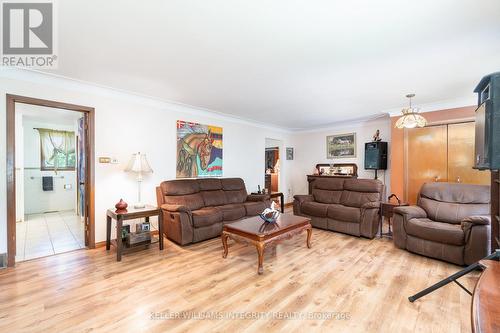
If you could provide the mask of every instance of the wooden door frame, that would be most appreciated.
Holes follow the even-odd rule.
[[[86,113],[88,118],[88,137],[86,143],[87,156],[86,181],[86,199],[88,206],[89,232],[88,248],[95,248],[95,219],[94,154],[95,150],[94,145],[94,122],[95,108],[89,107],[23,96],[6,94],[6,112],[7,122],[6,126],[7,144],[7,171],[6,169],[7,180],[7,266],[11,267],[15,266],[16,243],[16,193],[15,170],[15,104],[20,103],[62,109],[79,112]]]

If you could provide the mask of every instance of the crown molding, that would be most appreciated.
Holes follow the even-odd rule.
[[[436,111],[472,106],[476,105],[478,99],[473,95],[469,97],[460,97],[455,99],[451,99],[421,104],[414,105],[420,109],[420,113]],[[392,117],[401,116],[401,111],[404,106],[400,106],[402,107],[389,109],[382,111],[382,113],[388,114]]]
[[[50,73],[31,69],[0,67],[0,77],[53,86],[60,87],[66,90],[70,90],[123,100],[144,105],[150,107],[164,109],[170,112],[181,112],[197,116],[201,116],[264,129],[288,134],[292,131],[287,128],[267,124],[249,119],[226,114],[221,112],[202,107],[195,106],[173,101],[165,100],[150,96],[140,94],[107,86]]]
[[[349,119],[308,128],[290,128],[271,125],[246,118],[231,115],[211,109],[153,97],[94,83],[31,69],[19,68],[0,67],[0,77],[59,87],[62,89],[75,91],[124,100],[154,108],[164,109],[170,112],[181,112],[195,116],[199,116],[216,119],[282,133],[286,134],[297,133],[317,132],[326,130],[339,128],[347,125],[351,126],[358,125],[369,122],[386,120],[389,117],[393,117],[401,115],[401,107],[383,110],[373,115],[360,118]],[[428,112],[461,107],[475,105],[477,101],[474,96],[470,96],[417,105],[420,109],[420,112]]]
[[[329,123],[319,127],[315,127],[307,129],[294,129],[293,133],[312,133],[333,130],[335,130],[349,126],[353,126],[362,125],[368,123],[386,122],[390,122],[389,114],[378,114],[366,117],[357,118],[344,120],[337,122],[333,123]]]

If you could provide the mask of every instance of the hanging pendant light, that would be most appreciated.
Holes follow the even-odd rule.
[[[412,107],[411,98],[415,97],[415,94],[409,94],[405,96],[409,99],[409,107],[402,109],[403,117],[399,118],[394,127],[400,129],[406,128],[410,128],[408,129],[419,127],[425,127],[427,123],[426,119],[421,115],[419,113],[419,108]]]

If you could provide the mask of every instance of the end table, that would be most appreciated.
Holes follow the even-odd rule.
[[[106,246],[106,250],[110,250],[110,245],[112,244],[116,246],[117,254],[117,261],[121,261],[122,252],[124,252],[121,235],[122,233],[123,221],[132,219],[145,218],[147,223],[149,221],[149,217],[158,216],[159,248],[162,251],[164,246],[163,241],[163,232],[162,213],[160,208],[151,205],[147,205],[143,208],[128,208],[127,210],[119,211],[112,209],[107,209],[107,223]],[[111,234],[112,220],[116,220],[116,240],[111,241]]]
[[[380,233],[379,235],[381,239],[383,236],[387,236],[388,238],[392,238],[393,232],[392,234],[391,225],[391,220],[393,216],[393,211],[395,207],[403,206],[407,206],[410,204],[406,203],[399,203],[383,202],[381,203],[380,212],[380,223],[379,227],[380,229]],[[387,218],[389,226],[388,232],[383,234],[383,230],[382,230],[384,218]]]

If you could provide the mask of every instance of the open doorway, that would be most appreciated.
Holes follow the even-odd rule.
[[[88,247],[95,247],[94,233],[93,162],[93,108],[11,95],[7,95],[7,186],[8,266],[13,266],[17,262]]]
[[[266,138],[265,141],[265,192],[271,194],[271,198],[276,201],[279,199],[280,201],[284,200],[282,195],[272,195],[280,193],[281,185],[281,164],[282,148],[283,144],[281,140]]]

